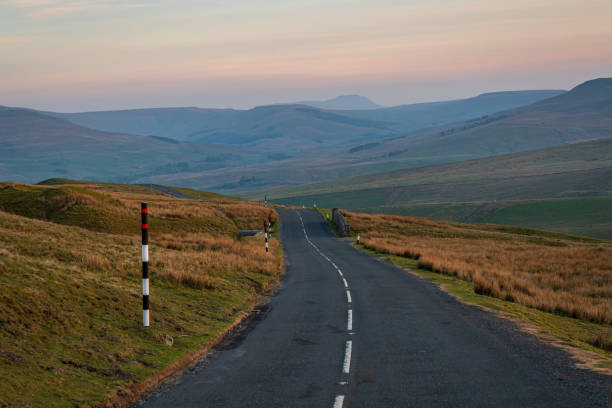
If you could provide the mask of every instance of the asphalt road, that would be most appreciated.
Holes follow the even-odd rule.
[[[461,304],[432,285],[388,263],[359,252],[343,240],[333,237],[322,217],[313,210],[281,210],[282,238],[286,253],[287,273],[277,293],[242,334],[227,343],[193,370],[186,373],[173,384],[161,389],[141,405],[147,407],[493,407],[603,407],[612,405],[612,377],[575,368],[565,351],[542,343],[507,320],[472,306]]]

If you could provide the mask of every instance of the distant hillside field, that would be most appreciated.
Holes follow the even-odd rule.
[[[270,238],[271,253],[266,254],[261,236],[237,240],[238,229],[256,229],[270,215],[275,223],[279,219],[274,211],[259,204],[228,197],[202,195],[203,201],[177,199],[146,187],[61,180],[52,180],[38,186],[0,182],[0,406],[27,407],[123,406],[177,370],[185,367],[250,311],[265,293],[279,282],[283,270],[281,246],[276,238]],[[145,330],[141,325],[142,307],[140,212],[140,201],[149,203],[151,326]]]
[[[533,203],[511,204],[512,210],[494,201],[529,200],[559,198],[612,196],[612,139],[602,139],[565,146],[443,165],[396,171],[270,191],[265,193],[274,203],[312,206],[314,204],[326,208],[367,209],[367,211],[420,216],[470,222],[486,222],[526,226],[595,236],[605,238],[612,237],[612,225],[608,222],[610,213],[606,206],[610,201],[594,199],[576,202],[570,201],[551,201],[546,204],[537,205]],[[481,204],[449,204],[449,203],[483,202]],[[550,214],[557,214],[558,220],[550,220]],[[483,208],[484,213],[478,216],[478,208]],[[523,217],[516,212],[527,211]]]
[[[474,223],[481,223],[519,226],[612,240],[612,196],[604,197],[574,198],[524,201],[505,201],[478,203],[450,203],[379,207],[368,209],[359,209],[360,212],[391,214],[438,219],[452,221]]]
[[[326,200],[326,204],[339,205],[348,208],[360,208],[384,205],[463,201],[485,201],[556,197],[578,195],[600,195],[612,194],[612,139],[602,139],[559,147],[492,157],[442,165],[392,171],[327,182],[267,191],[267,195],[280,203],[310,199],[315,196]],[[340,196],[351,197],[353,201],[341,200]]]

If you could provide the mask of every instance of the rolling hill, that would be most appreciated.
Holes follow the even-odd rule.
[[[346,96],[323,102],[305,102],[301,104],[259,106],[249,110],[187,108],[166,108],[74,113],[45,113],[71,121],[82,126],[105,131],[143,135],[156,135],[184,141],[205,143],[241,144],[289,154],[344,146],[402,134],[409,130],[464,121],[495,113],[538,101],[564,91],[518,91],[514,92],[499,92],[461,100],[424,104],[406,105],[390,108],[362,110],[338,110],[369,104],[357,96]],[[326,110],[320,107],[334,107],[335,111]]]
[[[610,79],[600,79],[583,84],[568,93],[557,91],[529,91],[492,93],[462,100],[367,110],[329,111],[303,105],[282,105],[264,106],[244,111],[227,109],[170,108],[66,114],[30,112],[47,118],[66,119],[77,126],[70,131],[59,131],[53,126],[69,126],[68,122],[21,120],[26,138],[54,135],[46,141],[57,141],[57,147],[50,143],[34,157],[37,147],[17,151],[11,121],[5,117],[0,127],[0,137],[6,147],[0,169],[2,177],[31,182],[50,177],[85,177],[98,180],[179,185],[232,194],[241,194],[252,191],[383,172],[396,169],[421,167],[566,144],[582,140],[612,135],[610,108]],[[119,144],[112,142],[96,145],[90,136],[82,142],[63,143],[71,132],[115,138]],[[437,125],[445,125],[405,133],[407,128]],[[136,152],[144,144],[148,160]],[[30,164],[35,160],[43,167],[38,169]],[[511,111],[516,105],[536,102]],[[144,139],[136,134],[152,136]],[[482,115],[479,119],[461,122]]]
[[[612,137],[612,78],[601,78],[583,83],[566,93],[506,112],[455,125],[413,133],[394,139],[389,139],[362,152],[360,159],[384,156],[392,159],[422,157],[482,157],[521,151],[538,149],[598,138]]]
[[[612,195],[612,139],[608,138],[559,147],[492,157],[455,163],[360,176],[352,178],[268,191],[267,196],[282,204],[317,204],[325,207],[364,208],[412,204],[531,199],[558,197]]]
[[[355,117],[389,123],[390,127],[398,133],[403,133],[419,129],[439,126],[466,121],[532,104],[545,99],[564,94],[565,90],[528,90],[524,91],[512,91],[485,93],[475,97],[446,101],[403,105],[372,110],[363,110],[342,112],[345,116]]]
[[[475,159],[516,152],[535,150],[593,139],[612,137],[612,78],[604,78],[583,83],[567,93],[549,98],[524,107],[463,123],[416,131],[399,137],[393,137],[350,146],[321,154],[308,161],[289,161],[265,167],[251,168],[249,174],[260,181],[258,185],[283,185],[283,180],[277,174],[283,174],[285,185],[308,183],[310,179],[319,181],[357,176],[363,174],[374,174],[396,169],[411,168]],[[191,182],[210,186],[203,175],[195,175]],[[235,185],[233,192],[247,192],[244,186]],[[236,177],[233,169],[228,169],[224,174]],[[163,180],[169,184],[174,180]]]
[[[285,154],[295,154],[303,151],[323,149],[389,135],[390,131],[386,124],[366,119],[352,118],[304,105],[271,105],[258,107],[244,111],[227,109],[173,108],[147,109],[66,114],[49,113],[55,116],[69,120],[82,126],[107,131],[143,135],[155,135],[185,141],[205,144],[209,143],[247,146]]]
[[[29,110],[0,108],[0,180],[11,180],[23,182],[35,182],[45,178],[60,177],[135,181],[144,175],[165,174],[181,171],[214,169],[236,161],[247,161],[255,155],[239,154],[236,149],[230,149],[218,146],[193,145],[166,138],[128,135],[104,132],[81,127],[65,120],[53,117]]]

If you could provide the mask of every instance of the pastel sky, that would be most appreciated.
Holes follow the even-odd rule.
[[[612,0],[403,0],[281,0],[0,0],[0,105],[21,106],[60,111],[75,111],[165,106],[187,106],[248,108],[260,104],[330,98],[337,95],[358,93],[386,105],[459,98],[489,91],[527,89],[568,89],[587,79],[612,75]]]

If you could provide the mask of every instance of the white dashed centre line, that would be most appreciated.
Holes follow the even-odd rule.
[[[345,355],[343,367],[343,373],[345,374],[349,374],[350,372],[351,359],[352,349],[352,341],[350,340],[346,342],[346,344]]]
[[[337,271],[341,278],[346,289],[346,294],[348,306],[349,308],[347,312],[347,331],[352,335],[353,323],[353,310],[351,309],[352,303],[352,299],[350,291],[348,288],[348,283],[339,267],[316,246],[309,238],[301,215],[298,213],[303,229],[304,235],[307,241],[317,252],[321,256],[331,264]],[[350,369],[352,353],[352,340],[346,341],[345,353],[342,371],[344,375],[350,374]],[[333,408],[342,408],[343,406],[345,395],[337,395],[334,401]],[[346,385],[347,381],[342,381],[340,385]]]
[[[350,309],[348,310],[347,327],[347,331],[352,331],[353,323],[353,313],[352,309]]]

